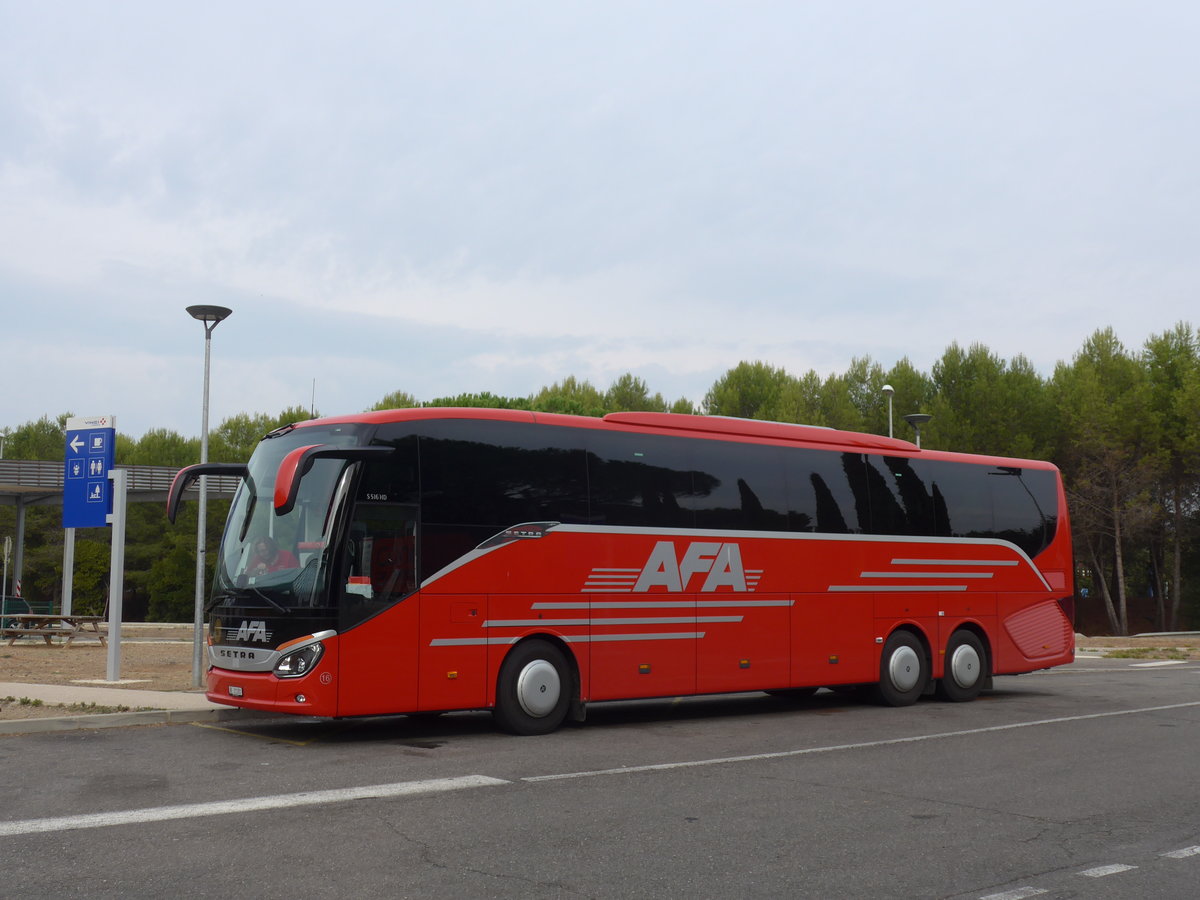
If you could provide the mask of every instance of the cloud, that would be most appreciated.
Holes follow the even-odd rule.
[[[474,6],[471,15],[433,4],[364,3],[335,12],[320,4],[188,7],[136,2],[107,8],[9,5],[0,52],[0,303],[22,314],[0,345],[31,374],[26,392],[0,400],[0,419],[70,408],[111,413],[192,432],[201,335],[181,311],[189,303],[223,303],[236,314],[217,334],[213,392],[221,412],[307,404],[316,377],[318,407],[334,413],[366,407],[396,388],[427,398],[480,389],[520,396],[572,373],[603,386],[627,370],[645,376],[651,389],[698,399],[724,370],[746,359],[827,375],[866,355],[887,366],[904,355],[927,370],[950,342],[982,342],[1004,357],[1025,353],[1046,373],[1097,328],[1112,324],[1130,347],[1193,313],[1200,233],[1198,74],[1191,36],[1200,13],[1183,3],[1130,11],[1124,4],[1017,3],[990,11],[943,3],[873,13],[772,2],[746,10],[708,3]],[[87,375],[108,358],[114,391]]]

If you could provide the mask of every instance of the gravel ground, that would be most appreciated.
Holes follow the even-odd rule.
[[[191,626],[125,624],[122,628],[121,654],[119,672],[122,683],[101,686],[139,690],[183,691],[191,689],[193,647]],[[21,638],[9,647],[6,640],[0,644],[0,681],[39,684],[85,684],[89,681],[105,681],[107,674],[107,649],[96,640],[76,639],[69,648],[58,642],[48,646],[41,638]],[[35,705],[15,695],[9,697],[0,696],[0,720],[20,718],[45,717],[117,711],[118,709]]]

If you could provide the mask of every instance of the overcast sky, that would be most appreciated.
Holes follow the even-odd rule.
[[[0,427],[65,412],[116,415],[120,431],[135,437],[156,426],[199,435],[204,331],[183,308],[218,303],[235,311],[213,334],[211,420],[311,403],[326,415],[364,410],[395,389],[426,399],[475,390],[525,396],[572,373],[602,388],[628,370],[668,397],[700,400],[715,379],[741,360],[763,360],[795,373],[843,371],[859,355],[889,367],[904,356],[927,371],[951,342],[982,342],[1004,358],[1023,353],[1046,375],[1098,328],[1111,325],[1130,347],[1184,319],[1200,325],[1200,6],[1192,2],[616,2],[71,3],[0,1]]]

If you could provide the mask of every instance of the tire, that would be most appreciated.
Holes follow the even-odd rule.
[[[498,726],[504,731],[518,735],[536,735],[550,733],[557,729],[566,717],[574,691],[574,679],[564,654],[557,646],[545,640],[530,639],[516,645],[502,663],[498,679],[496,702],[493,715]]]
[[[939,681],[937,690],[939,697],[954,702],[962,702],[975,699],[983,688],[989,671],[989,661],[981,640],[972,631],[958,630],[951,635],[946,648],[944,677]]]
[[[876,689],[876,695],[883,704],[896,707],[912,705],[924,693],[929,679],[929,666],[923,646],[916,636],[907,631],[896,631],[890,636],[885,644],[880,663],[880,679]]]

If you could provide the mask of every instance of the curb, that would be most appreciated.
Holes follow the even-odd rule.
[[[40,733],[47,733],[135,726],[171,724],[184,724],[235,721],[264,717],[273,718],[276,714],[240,709],[206,709],[202,710],[152,710],[56,717],[8,720],[0,721],[0,736]]]

